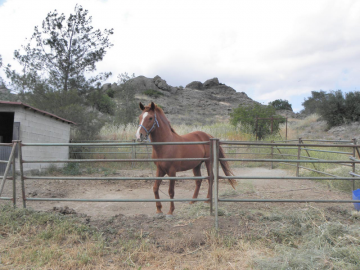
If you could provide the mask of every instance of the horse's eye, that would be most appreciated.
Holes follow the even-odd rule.
[[[151,120],[154,118],[150,117],[150,121]]]

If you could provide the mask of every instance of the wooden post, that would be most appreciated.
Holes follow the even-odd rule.
[[[271,136],[273,133],[273,116],[271,116]]]
[[[274,159],[274,147],[272,144],[271,149],[271,159]],[[271,162],[271,169],[273,169],[273,162]],[[270,141],[273,143],[274,143],[274,140]]]
[[[301,150],[301,145],[300,147],[301,142],[301,138],[299,138],[299,140],[298,144],[299,142],[298,151],[297,159],[300,160]],[[296,171],[296,177],[299,177],[299,170],[300,164],[298,161]]]
[[[286,118],[286,135],[285,138],[287,142],[287,122],[288,118]]]
[[[256,141],[257,141],[258,127],[258,117],[256,117],[255,129]]]

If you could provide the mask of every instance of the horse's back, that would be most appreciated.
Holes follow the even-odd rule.
[[[184,141],[195,141],[193,142],[200,141],[209,141],[212,136],[204,132],[200,131],[196,131],[180,136],[182,137]]]

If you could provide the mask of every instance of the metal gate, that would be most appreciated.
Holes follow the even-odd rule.
[[[8,146],[0,145],[0,160],[9,160],[10,155],[12,148],[12,146]],[[19,140],[20,128],[20,122],[14,122],[13,127],[13,134],[12,139],[15,140]],[[6,168],[6,164],[2,163],[0,163],[0,175],[4,174]],[[17,152],[19,151],[15,151],[15,157],[17,157]],[[12,171],[12,166],[10,169],[10,174]]]

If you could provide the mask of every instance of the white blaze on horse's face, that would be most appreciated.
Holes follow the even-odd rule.
[[[140,125],[142,125],[144,124],[145,120],[149,113],[148,112],[144,112],[146,113],[142,114],[142,119],[141,119],[140,120]],[[140,126],[139,127],[136,134],[136,138],[138,141],[142,141],[141,138],[140,134],[142,127]],[[140,119],[141,117],[140,115]]]

